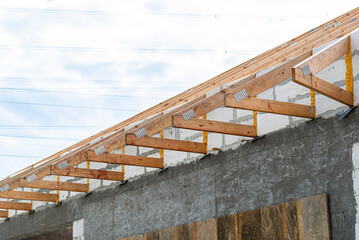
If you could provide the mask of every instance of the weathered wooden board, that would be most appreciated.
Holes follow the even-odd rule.
[[[169,239],[178,240],[238,240],[325,240],[330,240],[329,212],[327,198],[327,194],[323,194],[281,204],[241,213],[180,225],[173,227],[154,231],[136,236],[119,239],[120,240],[165,240]]]

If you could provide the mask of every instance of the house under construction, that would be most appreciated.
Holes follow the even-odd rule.
[[[359,213],[356,206],[359,201],[359,110],[354,108],[359,99],[359,7],[305,33],[124,121],[59,152],[0,181],[0,239],[91,239],[151,240],[156,239],[337,239],[359,239]]]

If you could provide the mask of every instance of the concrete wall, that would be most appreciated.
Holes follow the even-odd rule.
[[[351,153],[359,141],[359,109],[356,109],[341,122],[335,117],[325,119],[321,118],[303,123],[296,127],[283,129],[269,134],[259,140],[239,146],[232,150],[220,151],[193,162],[172,167],[159,174],[151,173],[120,186],[113,185],[96,189],[91,195],[66,200],[61,206],[38,210],[31,214],[20,215],[0,224],[0,239],[4,239],[43,230],[43,225],[51,228],[82,219],[84,219],[84,239],[113,239],[176,225],[250,210],[322,193],[328,193],[329,197],[332,239],[355,239],[356,209],[356,200],[353,190],[353,182],[352,175],[355,170],[352,159],[358,159],[357,152]]]

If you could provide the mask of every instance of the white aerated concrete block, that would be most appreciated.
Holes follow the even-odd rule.
[[[75,239],[79,237],[83,237],[84,235],[84,219],[83,219],[73,222],[73,238]]]

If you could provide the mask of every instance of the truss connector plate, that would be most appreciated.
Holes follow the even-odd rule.
[[[186,112],[182,115],[185,121],[187,121],[193,118],[194,116],[195,118],[195,113],[193,109],[190,110]]]
[[[315,28],[311,30],[310,33],[312,33],[318,30],[320,28]]]
[[[68,161],[66,160],[64,161],[59,164],[58,165],[59,170],[63,170],[63,169],[68,167],[69,165]]]
[[[358,106],[354,106],[344,111],[337,113],[338,120],[340,121],[346,117],[349,113],[357,107]]]
[[[350,20],[349,23],[351,23],[357,20],[357,18],[354,18]]]
[[[332,25],[327,24],[329,25],[324,26],[323,29],[326,29],[330,27]]]
[[[161,169],[157,172],[158,175],[162,173],[168,169],[168,167],[165,167]]]
[[[308,64],[302,67],[303,78],[304,77],[305,77],[310,74],[311,74],[311,72],[309,64]]]
[[[105,152],[106,152],[106,150],[104,146],[103,145],[99,147],[94,150],[94,151],[96,155],[97,156]]]
[[[142,137],[147,135],[147,132],[145,128],[143,128],[141,129],[136,132],[135,133],[137,139],[141,138]]]
[[[234,95],[235,100],[238,102],[242,100],[247,97],[248,97],[248,95],[245,89],[242,89],[242,90],[238,92],[235,94]]]
[[[121,186],[127,183],[129,181],[127,180],[121,182],[117,185],[120,186]]]
[[[258,136],[254,138],[249,140],[248,142],[252,142],[262,138],[266,136],[265,135],[261,135],[259,136]]]
[[[33,174],[27,177],[26,176],[26,180],[29,182],[27,183],[30,183],[36,180],[37,178],[36,174]]]
[[[7,184],[3,186],[0,188],[1,193],[2,192],[4,192],[10,189],[10,188],[9,184]]]
[[[341,23],[342,22],[338,22],[334,24],[333,27],[336,27],[340,25]]]

